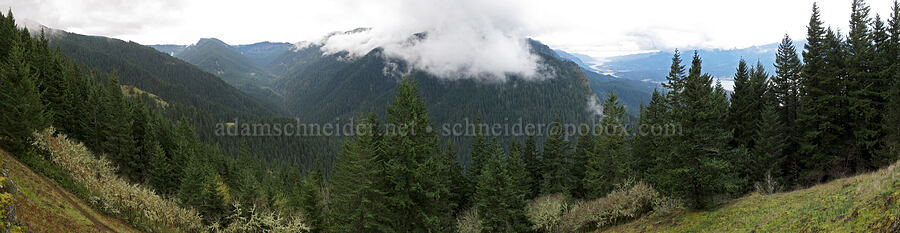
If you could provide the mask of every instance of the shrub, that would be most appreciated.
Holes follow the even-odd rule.
[[[661,196],[661,197],[653,201],[653,213],[656,215],[666,215],[677,212],[684,209],[685,204],[682,200],[665,196]]]
[[[533,224],[531,229],[543,232],[558,232],[560,223],[563,219],[563,217],[570,207],[566,196],[559,194],[552,194],[539,197],[529,203],[526,208],[528,220]]]
[[[483,231],[482,223],[479,217],[478,213],[477,208],[473,207],[460,213],[457,219],[457,231],[460,233],[479,233]]]
[[[633,185],[627,184],[618,188],[604,197],[585,202],[573,208],[565,215],[561,224],[561,230],[568,232],[583,231],[595,229],[611,225],[619,222],[637,217],[652,210],[653,201],[659,199],[660,195],[655,189],[643,182],[639,182]]]
[[[140,229],[154,232],[175,230],[185,232],[198,232],[203,230],[200,216],[196,211],[182,208],[173,201],[162,198],[152,190],[142,186],[129,183],[116,175],[113,165],[103,156],[95,156],[82,144],[71,140],[61,134],[54,137],[55,131],[52,127],[34,134],[34,146],[48,153],[52,162],[65,170],[74,182],[87,188],[85,199],[95,207],[111,215],[121,218]]]
[[[212,232],[235,233],[275,232],[309,232],[311,228],[303,222],[306,222],[300,213],[294,216],[283,216],[271,211],[260,211],[255,205],[246,212],[240,204],[235,203],[233,213],[226,218],[231,222],[227,226],[220,228],[217,223],[209,227],[208,231]]]
[[[763,195],[767,195],[776,193],[781,191],[781,187],[779,183],[772,177],[771,172],[766,172],[765,179],[760,182],[756,182],[754,186],[755,186],[756,192]]]

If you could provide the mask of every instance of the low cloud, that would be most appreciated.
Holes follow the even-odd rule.
[[[385,12],[386,17],[379,22],[374,22],[370,30],[358,30],[353,33],[341,33],[332,35],[322,40],[322,49],[326,54],[347,51],[353,57],[363,56],[376,48],[382,48],[384,55],[405,60],[414,68],[428,72],[441,78],[452,79],[474,78],[496,81],[504,81],[508,75],[518,75],[527,79],[538,79],[545,76],[538,75],[539,67],[536,56],[531,54],[521,16],[514,7],[514,2],[485,2],[474,0],[447,1],[431,0],[427,1],[407,0],[400,0],[388,5],[395,6],[396,11]]]
[[[594,115],[600,117],[604,117],[603,111],[603,107],[598,98],[594,95],[590,95],[589,94],[587,104],[588,102],[587,110]]]

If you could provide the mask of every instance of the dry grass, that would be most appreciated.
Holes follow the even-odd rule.
[[[143,95],[147,94],[150,98],[154,100],[156,104],[162,107],[168,107],[169,103],[165,101],[160,97],[154,94],[130,85],[120,85],[124,95],[131,97],[141,98],[139,97]]]

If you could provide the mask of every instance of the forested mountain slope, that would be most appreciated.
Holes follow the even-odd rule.
[[[545,72],[554,72],[548,78],[541,80],[526,80],[521,77],[510,76],[506,82],[493,82],[480,80],[440,78],[428,73],[414,70],[411,75],[416,77],[421,86],[427,105],[438,123],[462,120],[466,117],[473,117],[473,113],[482,115],[487,122],[500,121],[506,118],[514,120],[520,117],[527,121],[549,123],[556,114],[570,122],[584,122],[589,118],[588,101],[592,95],[587,78],[574,63],[556,59],[547,46],[531,40],[532,52],[540,57],[540,63],[549,67]],[[277,88],[285,93],[286,104],[292,113],[314,122],[328,121],[338,118],[346,118],[374,107],[379,109],[386,105],[396,91],[400,76],[389,69],[393,67],[397,70],[407,70],[407,64],[403,61],[385,57],[380,49],[376,49],[359,58],[349,60],[340,58],[346,55],[342,53],[323,55],[319,46],[313,45],[292,53],[296,56],[304,60],[276,84]]]
[[[261,68],[262,60],[271,60],[270,55],[273,49],[260,46],[248,45],[240,47],[243,51],[229,45],[215,38],[204,38],[174,55],[179,58],[221,78],[229,84],[258,99],[280,103],[281,96],[269,88],[277,77]]]
[[[90,68],[105,72],[115,72],[120,78],[122,84],[135,86],[141,89],[155,94],[167,101],[180,103],[210,114],[213,118],[221,120],[237,117],[248,118],[276,115],[279,113],[277,106],[260,101],[245,94],[220,79],[190,64],[145,46],[132,42],[126,42],[121,40],[96,36],[87,36],[57,30],[53,30],[46,35],[52,47],[58,47],[62,52],[78,62]]]

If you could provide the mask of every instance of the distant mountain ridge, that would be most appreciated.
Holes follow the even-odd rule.
[[[202,39],[193,45],[180,47],[176,45],[150,45],[162,52],[172,52],[175,56],[221,77],[231,84],[255,97],[268,98],[283,104],[291,112],[303,112],[310,115],[309,111],[298,110],[297,99],[291,99],[290,93],[304,92],[304,95],[313,95],[321,89],[336,89],[326,87],[310,88],[311,85],[320,85],[323,77],[311,78],[301,78],[302,81],[296,81],[297,76],[321,76],[336,75],[329,70],[338,66],[348,66],[343,62],[339,62],[339,57],[346,54],[324,55],[319,46],[314,43],[306,46],[298,46],[288,43],[263,42],[246,45],[229,45],[215,38]],[[645,83],[619,79],[597,73],[584,62],[577,60],[584,55],[573,55],[560,50],[554,50],[536,41],[532,41],[532,49],[535,53],[544,54],[562,61],[571,61],[584,68],[585,76],[593,93],[600,98],[605,98],[611,90],[615,90],[627,107],[630,114],[638,115],[640,104],[648,101],[653,86]],[[378,50],[373,53],[354,60],[353,62],[365,61],[370,63],[357,63],[357,65],[371,65],[370,73],[382,73],[385,65],[399,63],[403,61],[379,61],[383,55]],[[329,36],[340,34],[363,32],[367,29],[358,29],[350,31],[330,34]],[[424,32],[410,38],[426,39]],[[417,76],[437,78],[423,72],[419,72]],[[374,99],[367,98],[360,101],[366,105]],[[328,117],[312,117],[319,120],[324,120]],[[304,103],[303,106],[308,106],[313,103]],[[382,77],[378,79],[385,79],[390,77]],[[300,87],[295,91],[294,86]],[[362,80],[363,84],[369,80]],[[348,68],[354,68],[352,64]]]
[[[674,51],[661,51],[612,57],[599,60],[594,60],[586,55],[557,50],[561,57],[577,63],[581,66],[598,73],[611,75],[619,78],[657,83],[664,82],[669,69]],[[760,62],[769,74],[774,74],[774,66],[775,54],[779,44],[773,43],[764,45],[738,49],[696,49],[703,59],[703,71],[721,80],[730,81],[733,76],[739,60],[743,59],[755,67],[756,62]],[[689,57],[696,50],[692,49],[679,49],[683,57]],[[803,50],[804,41],[795,41],[794,46],[799,51]],[[689,66],[689,59],[683,59],[683,65]]]
[[[290,49],[292,45],[285,43],[275,43],[263,42],[249,45],[233,46],[215,38],[202,38],[197,43],[188,46],[168,45],[155,45],[151,46],[162,52],[168,52],[175,57],[183,60],[219,77],[226,82],[253,97],[267,101],[272,105],[280,107],[281,98],[280,94],[268,88],[274,82],[277,75],[268,72],[264,67],[282,53]]]
[[[740,49],[706,49],[696,50],[702,56],[704,61],[703,65],[704,71],[716,77],[729,79],[733,76],[739,60],[743,59],[753,66],[758,62],[762,64],[768,73],[774,74],[775,53],[777,53],[778,43],[773,43],[760,46],[756,46]],[[638,80],[644,80],[649,79],[653,81],[663,81],[668,73],[674,51],[662,51],[651,53],[629,55],[610,58],[599,67],[608,70],[621,77]],[[683,56],[690,56],[695,50],[692,49],[683,49],[681,52]],[[794,45],[798,50],[802,50],[804,41],[796,41]]]

